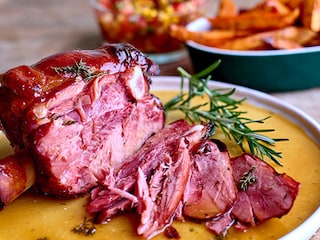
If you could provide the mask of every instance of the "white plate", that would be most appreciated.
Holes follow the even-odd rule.
[[[246,98],[249,103],[262,108],[270,110],[281,115],[292,122],[300,126],[306,134],[310,136],[316,144],[320,147],[320,125],[315,120],[299,109],[276,98],[268,94],[259,91],[236,85],[214,81],[209,81],[209,87],[220,89],[221,88],[236,88],[235,97]],[[317,210],[299,226],[289,233],[279,239],[284,240],[288,240],[297,239],[301,240],[306,239],[310,239],[315,232],[320,228],[320,206],[318,206]],[[180,88],[180,77],[170,76],[159,76],[151,78],[153,79],[151,87],[152,90],[176,90]]]
[[[81,238],[76,234],[72,233],[70,229],[81,222],[85,213],[84,205],[86,202],[85,198],[73,201],[50,201],[40,198],[33,200],[27,196],[19,199],[0,212],[0,222],[6,224],[0,224],[0,240],[6,234],[10,233],[8,239],[36,239],[45,236],[49,239],[58,239],[55,235],[67,236],[62,239],[72,239],[77,240]],[[237,90],[235,95],[240,98],[246,97],[248,102],[263,109],[263,115],[268,110],[278,113],[299,127],[293,129],[298,129],[299,133],[298,136],[303,135],[308,142],[312,144],[312,148],[320,156],[318,149],[320,138],[320,128],[317,122],[299,110],[267,94],[243,87],[212,81],[208,85],[213,88],[236,88]],[[317,205],[319,201],[314,201],[312,207],[304,217],[305,221],[300,220],[291,229],[295,227],[294,231],[288,230],[277,224],[282,224],[284,220],[278,221],[278,219],[268,224],[284,230],[281,234],[281,240],[302,239],[308,240],[312,235],[320,226],[320,207]],[[99,226],[97,233],[89,238],[93,240],[102,239],[106,236],[113,236],[124,229],[131,236],[124,236],[128,239],[134,239],[132,226],[127,226],[128,222],[120,220],[120,222],[111,222],[105,226],[107,227]],[[176,91],[180,88],[180,77],[163,76],[161,77],[153,77],[153,82],[151,86],[151,90]],[[299,212],[305,211],[305,199],[309,199],[309,193],[304,188],[303,194],[298,195],[299,201]],[[0,135],[0,151],[2,155],[10,150],[8,142],[4,142],[4,137]],[[291,221],[290,213],[284,218]],[[316,177],[320,186],[319,173]],[[313,163],[306,171],[311,168],[315,168]],[[302,129],[310,138],[299,130]],[[315,159],[313,162],[320,160],[320,157]],[[10,219],[15,219],[12,225]],[[301,171],[299,167],[298,172],[300,176]],[[320,196],[318,192],[313,196]],[[263,224],[260,229],[265,229]],[[27,233],[32,234],[27,238]],[[159,239],[165,239],[164,235]],[[196,232],[186,231],[195,234]],[[117,225],[117,229],[112,227]],[[317,173],[312,172],[313,176]]]

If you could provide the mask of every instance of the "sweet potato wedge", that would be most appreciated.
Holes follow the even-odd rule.
[[[305,0],[303,3],[301,8],[302,8],[301,20],[304,27],[310,28],[311,30],[316,32],[320,32],[320,0]]]
[[[301,28],[293,26],[290,26],[285,28],[253,34],[245,37],[227,40],[222,44],[215,46],[220,48],[234,50],[255,50],[268,49],[271,45],[264,39],[285,39],[289,41],[294,41],[298,44],[302,45],[309,41],[317,35],[310,30],[305,28]]]
[[[237,5],[235,4],[233,0],[220,0],[219,8],[218,9],[217,16],[222,17],[230,16],[234,16],[238,15],[239,10],[238,9]]]
[[[282,14],[266,12],[261,11],[260,14],[240,14],[236,16],[226,17],[219,17],[213,18],[209,17],[208,19],[212,25],[213,28],[220,29],[246,30],[255,31],[264,31],[281,28],[292,25],[296,21],[299,16],[300,10],[297,8],[287,14]]]
[[[279,37],[267,37],[263,39],[263,40],[273,48],[276,49],[293,49],[302,48],[303,46],[295,41],[291,40],[292,39],[287,39]]]
[[[218,30],[220,29],[215,30],[196,32],[190,31],[186,28],[184,26],[172,25],[170,29],[170,33],[172,37],[183,42],[190,40],[204,45],[214,47],[218,46],[227,40],[240,37],[248,36],[252,32],[248,31],[224,30]]]
[[[216,17],[206,17],[211,24],[211,29],[199,32],[193,32],[182,26],[173,25],[171,28],[171,35],[178,40],[185,42],[189,40],[208,46],[226,49],[237,50],[260,50],[289,49],[319,45],[320,33],[320,0],[264,0],[252,8],[240,11],[232,0],[221,0],[219,9]]]
[[[267,13],[265,12],[282,14],[287,14],[293,9],[291,9],[285,4],[279,0],[266,0],[262,2],[255,7],[243,13],[245,15],[258,15],[262,13],[260,12]]]

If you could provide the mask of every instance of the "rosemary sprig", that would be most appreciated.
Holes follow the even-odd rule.
[[[99,72],[97,73],[93,71],[90,67],[86,65],[86,62],[83,62],[81,58],[79,62],[75,62],[74,65],[71,65],[63,67],[53,67],[54,70],[58,73],[65,74],[69,74],[73,77],[77,78],[79,77],[84,81],[86,82],[103,74],[103,72]]]
[[[231,97],[235,93],[236,89],[211,89],[208,85],[208,83],[211,79],[210,72],[217,68],[221,61],[218,61],[213,64],[199,73],[194,75],[192,75],[179,66],[178,71],[181,76],[181,82],[179,94],[166,103],[164,106],[166,112],[177,110],[183,112],[186,119],[193,123],[214,122],[216,128],[220,128],[226,137],[235,141],[244,152],[246,144],[247,144],[251,153],[261,157],[263,160],[265,155],[266,156],[279,165],[282,166],[282,165],[278,158],[282,158],[281,153],[276,151],[272,148],[277,141],[288,140],[286,139],[275,139],[266,136],[262,133],[274,131],[274,129],[266,129],[254,130],[249,127],[249,124],[256,123],[264,123],[269,117],[256,120],[242,116],[247,112],[240,111],[238,108],[245,99],[235,99]],[[192,105],[192,100],[199,96],[207,96],[209,100],[204,103],[196,105]],[[185,91],[185,81],[188,81],[187,91]]]

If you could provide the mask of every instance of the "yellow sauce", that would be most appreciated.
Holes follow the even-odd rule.
[[[106,225],[96,225],[96,234],[89,236],[85,236],[72,232],[73,228],[81,224],[86,216],[90,218],[85,212],[86,197],[70,200],[60,200],[38,196],[28,193],[19,198],[0,212],[0,239],[23,240],[58,240],[63,239],[74,240],[88,239],[92,240],[103,239],[139,239],[136,232],[139,217],[134,213],[121,215],[114,218]],[[225,239],[277,239],[294,229],[313,213],[320,204],[320,149],[299,127],[281,116],[274,114],[262,109],[246,104],[243,109],[249,112],[248,116],[257,119],[272,115],[271,119],[267,120],[265,124],[259,126],[267,129],[271,128],[277,130],[269,135],[273,137],[286,138],[291,140],[277,143],[276,149],[284,154],[282,161],[284,168],[272,164],[279,173],[285,172],[296,180],[301,183],[300,191],[292,209],[288,214],[280,219],[272,219],[256,227],[248,229],[245,233],[231,229]],[[188,222],[176,222],[172,225],[177,229],[182,239],[214,239],[213,235],[201,224]],[[10,145],[2,135],[0,139],[0,158],[10,152]],[[174,95],[171,93],[157,92],[156,95],[164,102]],[[229,149],[232,155],[240,154],[238,148],[228,142]],[[180,116],[172,114],[168,121],[172,121]],[[153,239],[167,239],[163,233]],[[216,138],[223,139],[222,133],[217,133]]]

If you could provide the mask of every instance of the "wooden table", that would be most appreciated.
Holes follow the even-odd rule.
[[[102,41],[98,27],[96,23],[95,18],[87,0],[0,0],[0,73],[4,72],[9,69],[22,64],[30,65],[47,56],[59,52],[74,49],[93,49],[100,45]],[[297,107],[320,123],[320,86],[317,88],[293,92],[277,93],[271,94]],[[189,58],[187,57],[181,61],[160,66],[161,70],[161,75],[177,75],[176,66],[181,66],[192,71],[192,66]],[[313,237],[313,240],[320,239],[320,232]]]

